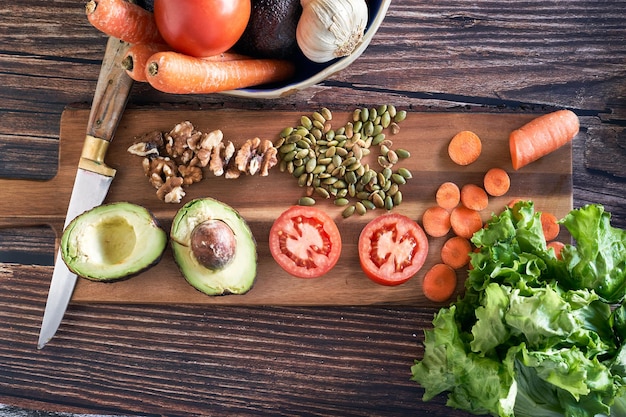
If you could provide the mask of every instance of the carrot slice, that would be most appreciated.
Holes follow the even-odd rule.
[[[476,161],[480,155],[482,150],[482,143],[479,137],[473,131],[461,131],[454,136],[449,143],[448,148],[448,153],[453,162],[463,166],[468,165]]]
[[[461,188],[460,195],[460,199],[462,204],[466,207],[473,210],[480,211],[485,209],[488,205],[488,196],[485,190],[479,186],[474,184],[466,184]]]
[[[509,139],[510,152],[513,168],[517,170],[556,150],[572,140],[579,131],[579,120],[576,114],[569,110],[559,110],[536,118],[525,125],[511,132]]]
[[[490,169],[486,172],[484,176],[483,181],[484,188],[487,193],[492,196],[502,196],[508,192],[510,188],[510,178],[507,172],[501,168],[495,167]]]
[[[165,43],[157,28],[153,13],[150,12],[138,5],[125,0],[91,0],[86,4],[85,9],[88,20],[95,28],[108,35],[129,43]]]
[[[482,220],[478,211],[470,209],[462,205],[460,205],[452,210],[450,217],[451,228],[456,235],[469,239],[473,236],[474,233],[482,228],[483,224]]]
[[[558,224],[558,220],[554,214],[547,212],[542,212],[540,216],[541,223],[545,239],[547,242],[555,239],[558,235],[560,231],[560,225]]]
[[[450,298],[456,289],[457,283],[457,279],[456,272],[450,266],[440,263],[432,266],[426,273],[423,279],[422,290],[425,297],[431,301],[436,302],[443,302]]]
[[[296,67],[291,61],[274,59],[243,59],[220,62],[190,56],[170,51],[155,53],[150,59],[146,69],[146,76],[149,83],[156,89],[163,92],[175,94],[205,94],[242,88],[286,80],[293,76]]]
[[[436,201],[439,206],[445,209],[452,209],[458,205],[460,201],[460,189],[455,183],[451,182],[444,182],[438,187],[436,194]]]
[[[554,251],[557,259],[561,260],[562,258],[562,251],[565,246],[565,244],[559,241],[552,241],[547,243],[547,247],[549,250],[551,247]]]
[[[459,269],[468,264],[470,260],[469,253],[473,250],[469,240],[460,236],[454,236],[447,240],[442,247],[440,254],[442,262],[454,269]]]
[[[432,206],[425,210],[422,219],[422,224],[426,233],[432,237],[438,237],[445,236],[449,231],[451,227],[450,220],[450,213],[445,209],[439,206]]]

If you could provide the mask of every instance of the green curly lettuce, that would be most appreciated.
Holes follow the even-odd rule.
[[[614,309],[610,303],[621,302],[626,294],[624,231],[610,227],[609,216],[599,205],[590,205],[571,212],[561,221],[575,240],[576,245],[566,245],[561,260],[547,247],[541,226],[540,213],[535,211],[532,202],[520,202],[491,219],[486,227],[474,234],[472,241],[479,251],[471,254],[471,266],[464,296],[435,315],[432,329],[425,330],[424,356],[411,367],[412,379],[423,387],[425,402],[438,395],[447,394],[447,405],[473,413],[507,417],[542,416],[592,417],[597,415],[618,416],[626,409],[626,322],[626,309],[620,306]]]

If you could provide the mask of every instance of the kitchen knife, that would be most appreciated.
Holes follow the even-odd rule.
[[[107,43],[95,91],[87,126],[87,131],[65,220],[64,229],[76,216],[103,203],[116,171],[105,164],[104,157],[115,132],[120,119],[126,105],[133,82],[122,67],[121,62],[130,45],[115,38],[110,37]],[[62,320],[74,290],[77,276],[68,269],[58,251],[38,340],[38,349],[43,348],[55,334]]]

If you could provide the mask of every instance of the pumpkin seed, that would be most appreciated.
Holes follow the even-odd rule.
[[[330,198],[330,195],[328,191],[324,188],[320,186],[314,188],[315,192],[319,195],[324,198]]]
[[[326,122],[326,119],[322,115],[320,112],[316,111],[312,113],[312,119],[321,122],[322,124]]]
[[[320,110],[322,117],[326,120],[332,120],[332,113],[328,108],[324,107]]]
[[[372,195],[372,203],[378,208],[382,208],[385,206],[385,202],[381,196],[377,193],[376,193]]]
[[[394,202],[391,196],[386,196],[385,200],[384,201],[384,205],[385,209],[389,211],[393,209],[394,205]]]
[[[356,202],[354,207],[357,214],[361,215],[365,215],[367,211],[367,210],[363,203],[359,201],[360,202]]]
[[[395,151],[398,157],[402,159],[406,159],[406,158],[410,157],[410,153],[408,150],[402,149],[398,149]]]
[[[348,206],[343,210],[342,215],[343,218],[347,218],[353,215],[355,211],[356,207],[353,205],[349,205],[351,206]]]
[[[412,177],[412,173],[406,168],[402,167],[397,170],[398,175],[399,174],[406,179],[411,179]]]
[[[402,185],[406,183],[406,178],[405,178],[401,175],[397,173],[393,173],[391,177],[391,180],[396,183]]]
[[[298,201],[298,205],[303,206],[311,206],[315,205],[316,202],[314,198],[307,196],[303,197],[301,197]]]
[[[391,117],[392,118],[394,118],[396,115],[397,111],[394,105],[388,105],[387,111]]]
[[[369,120],[369,109],[365,107],[361,109],[360,114],[360,121],[364,123]]]
[[[366,200],[362,200],[356,204],[362,204],[366,209],[370,210],[374,210],[376,207],[374,203],[371,200],[367,199]]]
[[[333,203],[337,206],[345,206],[349,204],[349,200],[347,198],[341,197],[340,198],[336,198]]]
[[[396,206],[400,205],[402,201],[402,193],[403,192],[399,191],[393,195],[393,204]]]
[[[400,112],[399,110],[393,118],[394,122],[399,123],[405,120],[407,115],[407,113],[405,110],[401,110]]]
[[[391,164],[395,164],[398,162],[399,158],[396,152],[392,150],[389,150],[386,155],[386,156],[388,160]]]

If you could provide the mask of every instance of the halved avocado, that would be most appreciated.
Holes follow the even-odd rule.
[[[250,290],[256,278],[257,264],[256,242],[247,223],[235,209],[221,202],[211,198],[201,198],[186,203],[177,213],[173,220],[170,237],[174,258],[181,272],[189,284],[198,290],[208,295],[243,294]]]
[[[62,258],[70,270],[80,276],[95,281],[113,281],[131,277],[149,268],[159,261],[167,244],[167,235],[151,212],[143,207],[127,202],[118,202],[98,206],[76,217],[65,229],[61,239],[60,248]]]

